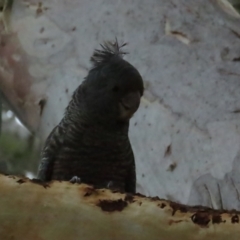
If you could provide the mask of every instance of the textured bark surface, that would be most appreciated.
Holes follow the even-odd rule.
[[[240,82],[239,60],[240,52],[240,25],[239,14],[227,4],[227,0],[192,0],[186,1],[182,0],[164,1],[157,0],[141,1],[124,1],[100,0],[96,1],[78,0],[45,0],[40,2],[36,0],[20,0],[13,3],[9,21],[3,26],[8,26],[7,31],[2,31],[0,51],[1,56],[0,65],[1,88],[12,105],[29,128],[37,132],[44,139],[61,118],[73,91],[82,81],[89,67],[89,57],[101,41],[117,38],[129,42],[128,50],[130,54],[125,58],[138,68],[144,79],[146,91],[140,108],[131,123],[130,136],[136,157],[138,190],[147,195],[156,195],[183,203],[202,204],[215,208],[240,209],[239,191],[240,185],[239,165],[240,161],[239,154],[240,130],[239,132]]]
[[[222,240],[226,239],[233,240],[238,240],[240,233],[239,220],[240,216],[240,212],[222,212],[201,207],[190,207],[163,200],[136,195],[137,196],[115,193],[105,189],[96,190],[90,186],[82,184],[78,185],[67,182],[52,182],[45,186],[31,181],[27,179],[22,179],[17,177],[0,175],[0,190],[1,194],[0,201],[0,239],[23,239],[49,240],[56,239],[61,240],[68,239],[95,240],[95,239],[116,240],[129,239],[144,240],[148,239],[157,240],[174,239],[197,240]]]

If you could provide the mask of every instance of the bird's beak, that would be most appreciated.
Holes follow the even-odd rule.
[[[120,118],[123,119],[130,119],[135,112],[136,112],[138,108],[140,103],[140,99],[141,97],[139,92],[130,92],[121,99],[119,103],[120,109]]]

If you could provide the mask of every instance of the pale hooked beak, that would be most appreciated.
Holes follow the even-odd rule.
[[[124,96],[119,103],[120,109],[120,119],[130,119],[134,113],[135,113],[138,108],[140,104],[140,99],[141,97],[139,92],[131,92]]]

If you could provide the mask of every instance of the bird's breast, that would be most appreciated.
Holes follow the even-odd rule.
[[[100,145],[96,138],[92,145],[88,141],[83,142],[75,141],[74,143],[70,142],[66,142],[58,155],[55,159],[52,177],[52,179],[65,180],[70,180],[74,176],[80,177],[82,182],[95,185],[101,187],[106,187],[106,184],[111,181],[116,182],[123,186],[127,174],[134,163],[131,147],[129,141],[124,142],[116,141],[102,141]]]

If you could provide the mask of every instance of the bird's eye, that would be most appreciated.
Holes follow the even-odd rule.
[[[114,86],[112,89],[113,92],[118,92],[119,91],[119,87],[118,86]]]

